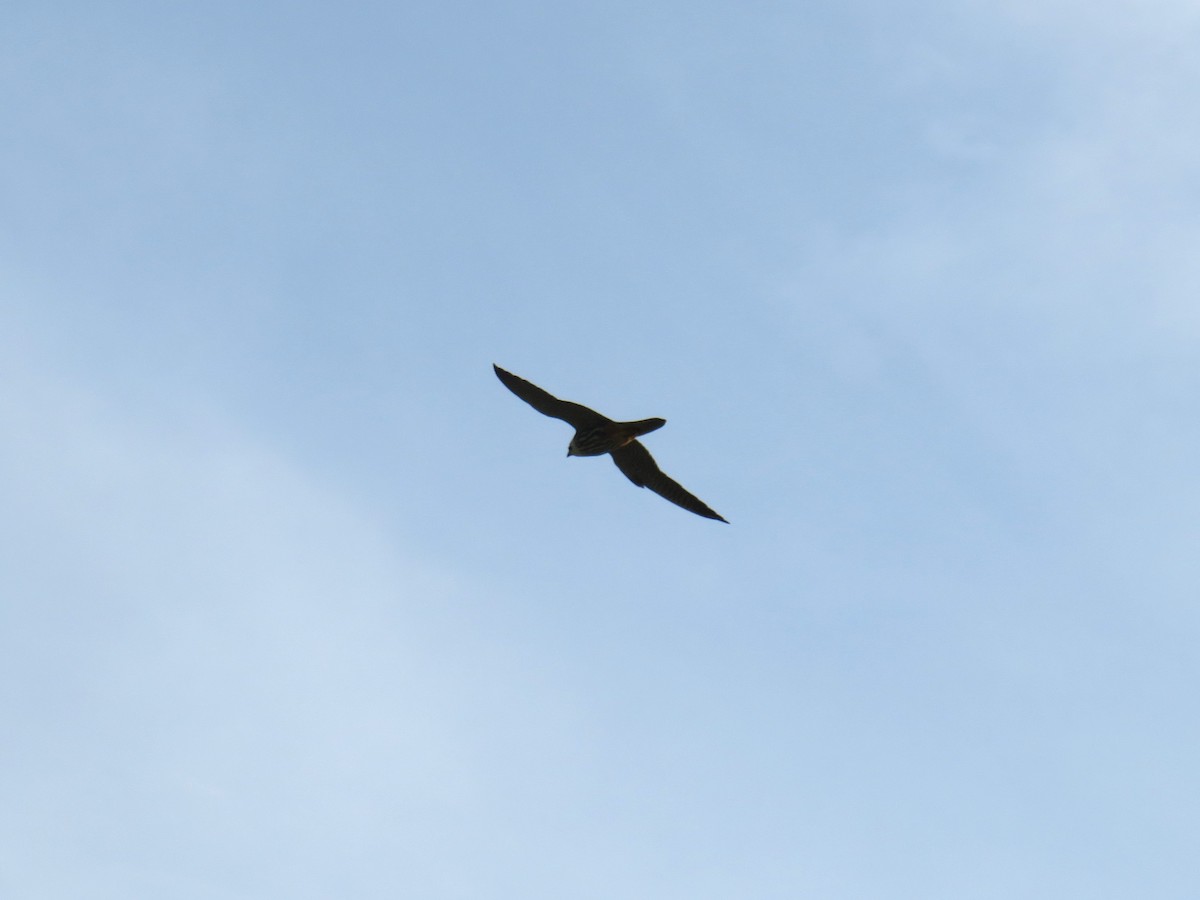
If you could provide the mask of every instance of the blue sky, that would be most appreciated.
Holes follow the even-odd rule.
[[[1197,897],[1200,829],[1198,414],[1200,321],[1199,8],[1191,1],[817,2],[603,4],[15,3],[0,38],[0,274],[0,892],[10,898],[827,898]],[[570,429],[527,408],[495,381],[492,362],[614,417],[669,419],[646,443],[664,468],[733,523],[704,521],[630,485],[607,460],[564,459]]]

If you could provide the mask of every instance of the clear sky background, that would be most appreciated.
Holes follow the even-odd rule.
[[[189,898],[583,898],[1189,898],[1200,896],[1200,353],[1200,7],[1192,0],[1083,0],[522,3],[16,2],[5,5],[0,47],[0,894],[13,900]],[[628,483],[607,459],[565,459],[570,428],[533,412],[494,379],[492,362],[616,418],[666,417],[646,443],[665,469],[733,523],[697,518]]]

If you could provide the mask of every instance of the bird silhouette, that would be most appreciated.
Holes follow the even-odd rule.
[[[610,454],[618,468],[637,486],[646,487],[673,503],[700,516],[724,522],[729,522],[660,470],[649,451],[636,439],[665,425],[665,419],[655,418],[625,422],[614,421],[580,404],[558,399],[543,389],[493,364],[497,377],[514,394],[545,415],[563,420],[577,429],[566,451],[568,456],[593,456]]]

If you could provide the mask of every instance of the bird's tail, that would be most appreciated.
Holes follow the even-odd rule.
[[[631,440],[656,430],[660,428],[666,424],[666,420],[661,418],[652,418],[642,420],[620,423],[621,434]]]

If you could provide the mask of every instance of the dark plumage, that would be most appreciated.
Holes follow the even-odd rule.
[[[648,488],[673,503],[700,516],[726,522],[724,518],[660,470],[649,452],[636,438],[665,426],[665,420],[656,418],[627,422],[617,422],[577,403],[561,400],[533,384],[494,365],[495,374],[508,389],[541,413],[565,421],[577,430],[568,447],[568,456],[591,456],[609,453],[617,466],[636,486]]]

